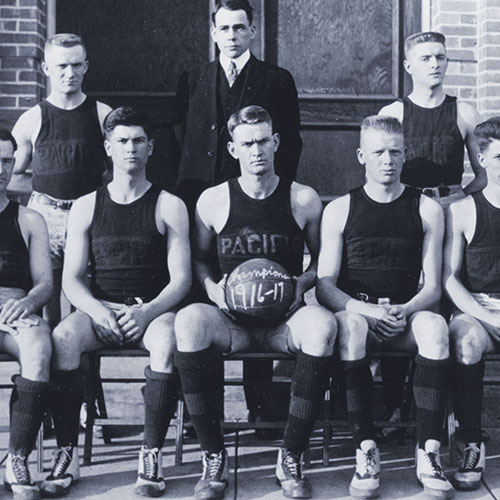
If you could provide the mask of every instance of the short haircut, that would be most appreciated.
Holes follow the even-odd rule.
[[[147,115],[128,106],[122,106],[110,112],[106,117],[103,124],[104,134],[106,139],[109,139],[112,132],[117,126],[139,126],[143,128],[148,138],[151,138],[152,125]]]
[[[51,46],[58,46],[68,48],[81,45],[86,55],[86,48],[81,37],[75,34],[69,33],[60,33],[52,36],[47,39],[44,50],[46,55]]]
[[[409,52],[415,45],[428,42],[432,42],[439,43],[446,47],[446,37],[442,33],[429,31],[430,32],[421,32],[413,34],[406,38],[404,45],[404,49],[405,57],[408,57]]]
[[[249,124],[268,123],[272,127],[272,121],[271,117],[267,111],[263,108],[259,106],[255,105],[250,105],[232,114],[228,121],[227,127],[232,139],[234,129],[240,125],[245,124]]]
[[[500,140],[500,118],[499,116],[493,117],[479,124],[475,127],[474,134],[479,148],[482,154],[488,149],[490,143],[494,140]]]
[[[212,13],[212,21],[215,26],[215,17],[217,12],[222,8],[233,11],[238,10],[244,10],[247,15],[248,20],[250,25],[252,25],[253,19],[253,8],[247,0],[216,0],[215,7]]]
[[[376,130],[384,132],[389,134],[393,134],[404,135],[404,131],[402,123],[396,118],[391,116],[379,115],[374,115],[365,118],[361,124],[361,137],[363,133],[369,130]]]
[[[0,126],[0,141],[10,141],[13,147],[13,151],[16,151],[18,146],[16,140],[8,129],[2,126]]]

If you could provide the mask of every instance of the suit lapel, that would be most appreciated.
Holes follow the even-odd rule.
[[[263,73],[260,66],[260,61],[252,54],[248,63],[248,71],[245,88],[243,92],[243,96],[241,104],[241,107],[244,107],[250,104],[254,96],[266,85],[266,81]]]

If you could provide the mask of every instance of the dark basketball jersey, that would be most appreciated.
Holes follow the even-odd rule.
[[[95,99],[87,97],[85,101],[75,109],[69,110],[58,108],[45,100],[39,104],[41,111],[41,128],[35,143],[32,160],[33,178],[33,189],[59,199],[75,199],[97,189],[102,183],[102,175],[105,169],[105,154],[103,144],[103,139],[97,113],[97,107]]]
[[[415,187],[433,187],[443,184],[449,185],[461,183],[464,166],[464,141],[457,124],[457,98],[447,95],[442,104],[434,108],[424,108],[415,104],[407,97],[403,99],[404,112],[403,120],[405,143],[407,150],[406,159],[401,176],[401,182]]]
[[[462,280],[468,291],[489,293],[500,292],[500,210],[489,203],[481,191],[472,194],[476,209],[476,226],[472,240],[466,245],[462,270]]]
[[[290,196],[291,180],[280,179],[278,185],[272,194],[264,199],[255,199],[245,194],[240,185],[238,179],[228,180],[230,206],[228,219],[224,227],[217,236],[217,249],[220,268],[222,274],[229,273],[241,263],[254,258],[267,258],[279,263],[292,275],[298,275],[302,273],[302,266],[304,246],[303,232],[296,222],[292,212]]]
[[[353,297],[360,293],[373,297],[389,297],[392,303],[404,303],[416,294],[421,270],[422,257],[423,228],[419,211],[420,193],[414,188],[406,187],[400,197],[389,203],[379,203],[371,199],[366,193],[364,188],[360,187],[350,192],[350,206],[343,237],[344,249],[338,283],[338,287]]]
[[[96,298],[117,302],[123,302],[129,297],[140,297],[147,302],[156,297],[167,284],[169,280],[165,237],[158,231],[155,221],[155,212],[160,189],[152,185],[144,195],[130,204],[118,204],[111,199],[106,185],[96,191],[94,215],[89,229],[90,253],[91,291]]]
[[[18,220],[19,206],[17,203],[10,201],[6,208],[0,214],[0,287],[19,288],[29,292],[32,287],[32,282],[30,270],[30,260],[29,251],[22,235]]]

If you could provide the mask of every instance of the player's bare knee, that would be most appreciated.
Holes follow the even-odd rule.
[[[159,372],[173,372],[173,360],[176,344],[175,337],[173,329],[160,332],[160,331],[149,339],[147,346],[150,352],[151,363],[151,370]]]
[[[445,319],[441,315],[427,311],[422,311],[417,314],[413,321],[412,326],[420,354],[430,359],[444,359],[449,357],[449,333],[448,326]]]
[[[76,361],[78,367],[81,351],[81,347],[77,327],[74,321],[63,320],[52,332],[52,338],[54,362],[57,368],[63,368],[58,364],[70,361]]]
[[[366,343],[368,331],[368,324],[365,318],[359,314],[342,311],[335,314],[338,323],[337,346],[342,360],[353,360],[362,359],[366,354]]]
[[[209,346],[211,342],[207,319],[207,306],[203,304],[191,304],[178,312],[175,319],[174,327],[177,346],[180,351],[189,352],[198,351]]]
[[[450,344],[451,354],[454,360],[461,364],[469,365],[478,363],[482,358],[484,347],[484,337],[485,332],[483,328],[479,325],[472,324],[459,319],[455,319],[450,322]]]
[[[304,306],[301,319],[307,327],[302,329],[302,333],[300,341],[302,351],[308,354],[319,356],[329,356],[333,353],[333,349],[337,332],[337,321],[334,314],[319,306]]]

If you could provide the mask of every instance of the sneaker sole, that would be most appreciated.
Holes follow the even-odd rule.
[[[30,493],[32,493],[29,497],[25,495],[24,494],[22,498],[29,498],[32,500],[38,500],[41,498],[39,490],[34,490]],[[16,498],[21,498],[17,494],[13,492],[11,484],[8,483],[4,481],[4,488],[8,491],[13,493],[13,496],[14,500],[16,500]]]
[[[147,497],[159,497],[163,495],[165,493],[166,489],[164,488],[160,490],[145,486],[140,486],[142,487],[138,487],[134,488],[134,494],[138,496]]]
[[[40,488],[41,496],[44,498],[59,498],[67,495],[74,484],[78,483],[79,479],[80,478],[76,479],[72,479],[71,483],[70,484],[67,488],[61,488],[61,492],[52,492],[41,489]]]
[[[356,488],[350,485],[349,489],[349,493],[351,497],[358,498],[371,499],[378,498],[379,496],[379,488],[378,488],[371,490],[364,490]]]
[[[439,490],[427,487],[417,478],[417,481],[424,491],[424,494],[433,499],[441,498],[442,499],[450,499],[454,497],[454,489],[444,490]]]
[[[479,489],[481,485],[481,480],[475,481],[471,481],[467,482],[455,480],[454,483],[456,488],[461,491],[471,491]]]
[[[283,496],[288,497],[286,498],[303,499],[307,499],[312,498],[312,491],[310,494],[304,495],[293,495],[293,492],[289,492],[289,491],[284,489],[281,483],[281,480],[277,477],[276,476],[276,481],[277,485],[281,487]]]

